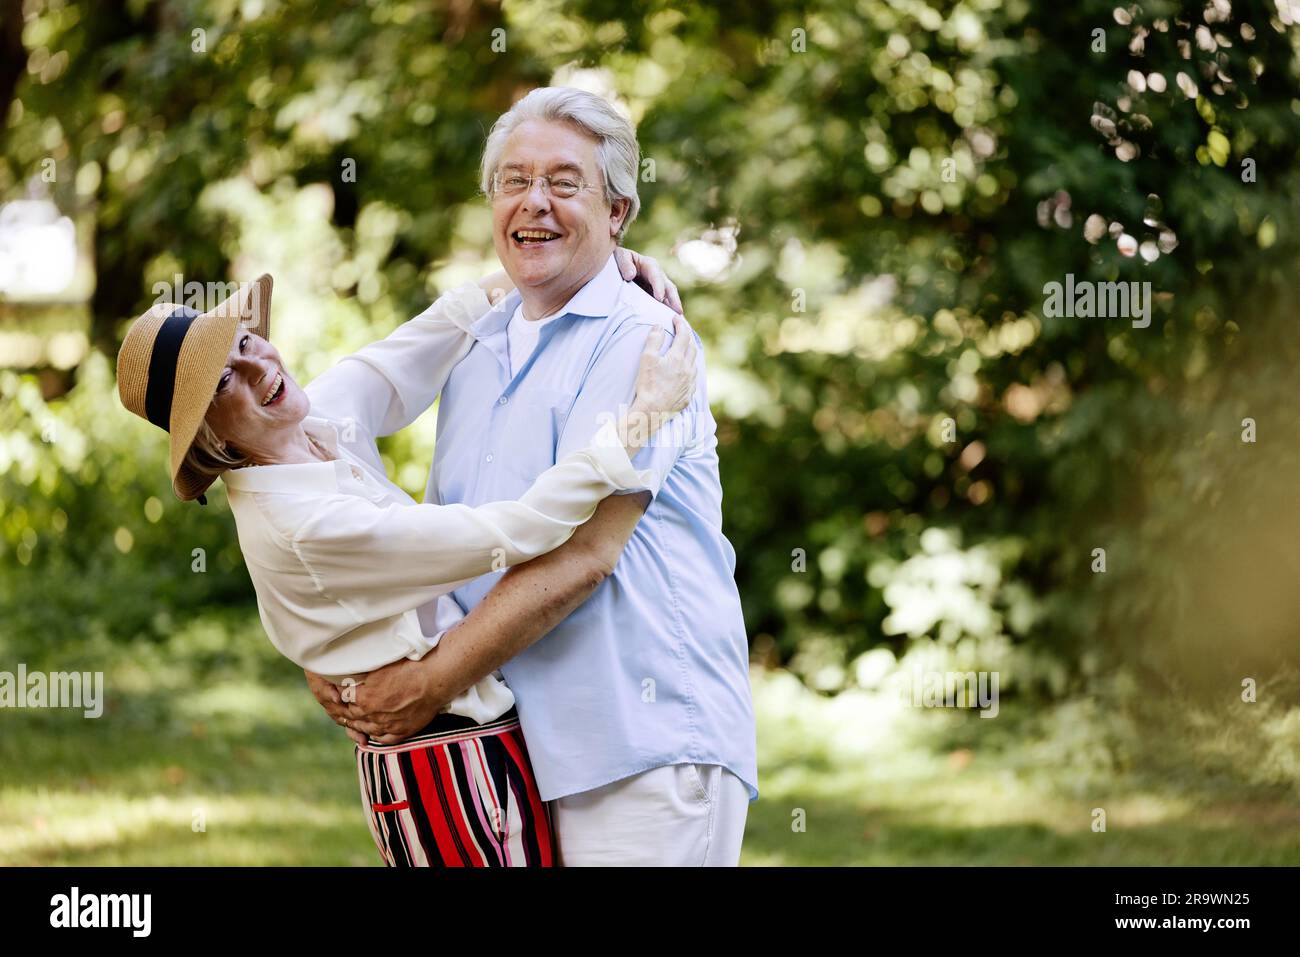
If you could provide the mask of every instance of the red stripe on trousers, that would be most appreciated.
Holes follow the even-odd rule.
[[[467,854],[478,858],[477,863],[471,860],[467,862],[468,866],[488,867],[488,862],[479,850],[475,841],[470,832],[464,816],[469,811],[462,806],[469,795],[460,795],[448,755],[445,748],[440,747],[434,749],[441,778],[445,786],[449,810]],[[474,782],[470,775],[468,785],[473,788]]]
[[[446,866],[465,866],[468,862],[462,860],[451,834],[446,825],[446,816],[439,800],[438,787],[429,763],[427,749],[421,749],[410,752],[418,781],[421,802],[425,809],[425,817],[433,831],[440,856]]]
[[[512,730],[499,735],[500,739],[517,766],[525,782],[525,787],[533,814],[534,827],[537,833],[541,856],[540,866],[547,867],[553,866],[551,849],[552,843],[548,819],[536,784],[531,771],[531,766],[516,737],[518,730]]]

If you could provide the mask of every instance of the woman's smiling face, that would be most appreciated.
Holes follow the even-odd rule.
[[[260,451],[275,446],[275,433],[297,426],[310,412],[310,400],[284,368],[280,355],[271,342],[241,327],[235,335],[225,368],[221,374],[206,420],[217,436],[243,453],[257,459]]]

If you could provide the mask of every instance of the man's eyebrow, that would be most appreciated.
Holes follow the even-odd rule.
[[[560,171],[570,171],[582,174],[583,170],[582,166],[575,162],[569,161],[562,161],[549,166],[549,172],[554,173]],[[526,171],[531,167],[527,164],[516,162],[503,163],[500,168],[504,170],[511,170]]]

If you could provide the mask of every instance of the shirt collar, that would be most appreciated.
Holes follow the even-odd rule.
[[[305,494],[339,492],[352,467],[341,457],[338,446],[338,432],[334,424],[323,418],[308,416],[303,421],[304,430],[337,457],[334,461],[253,466],[229,470],[223,473],[222,478],[228,492],[259,492]]]
[[[611,314],[617,303],[623,281],[615,258],[612,253],[603,268],[569,300],[561,310],[555,314],[557,319],[567,316],[589,318],[603,318]],[[480,319],[473,324],[470,331],[475,338],[484,339],[504,330],[522,300],[517,289],[501,299]]]

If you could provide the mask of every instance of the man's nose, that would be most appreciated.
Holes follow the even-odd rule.
[[[524,209],[528,211],[543,211],[549,208],[549,191],[545,188],[543,179],[535,176],[525,194]]]

